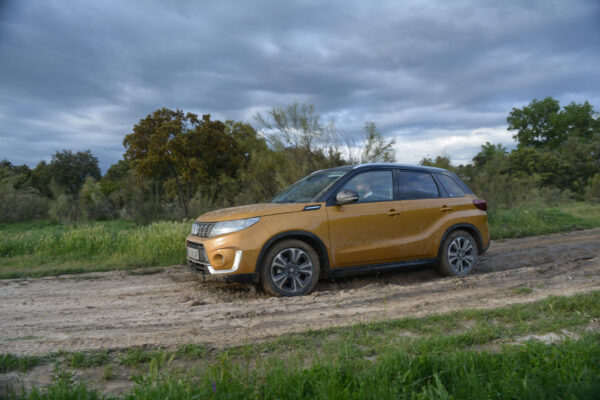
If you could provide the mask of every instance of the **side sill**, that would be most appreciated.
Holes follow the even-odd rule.
[[[393,270],[407,267],[431,265],[435,265],[440,260],[437,258],[428,258],[426,259],[412,260],[397,262],[386,263],[365,265],[348,267],[343,267],[329,270],[327,276],[328,277],[340,277],[360,275]]]

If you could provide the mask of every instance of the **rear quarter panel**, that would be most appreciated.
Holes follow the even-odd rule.
[[[456,225],[463,224],[473,225],[480,233],[483,247],[489,246],[489,232],[487,220],[487,213],[474,206],[473,201],[478,196],[472,195],[467,196],[458,198],[447,198],[445,204],[452,208],[452,211],[442,216],[439,221],[439,225],[432,238],[429,253],[432,257],[437,257],[439,248],[444,235],[446,232]],[[480,239],[475,237],[476,240]]]
[[[403,209],[405,230],[403,259],[408,260],[418,258],[434,258],[438,256],[439,247],[445,233],[454,226],[460,224],[466,224],[473,225],[481,234],[483,248],[489,245],[489,232],[487,222],[487,213],[476,208],[472,201],[478,197],[471,195],[458,198],[444,198],[427,200],[423,203],[423,200],[414,200],[428,205],[419,210]],[[439,210],[443,207],[451,207],[452,211],[444,212]]]

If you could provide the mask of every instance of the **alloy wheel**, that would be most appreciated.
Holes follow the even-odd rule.
[[[450,267],[455,271],[460,274],[468,272],[472,269],[475,260],[474,247],[468,239],[462,236],[458,236],[453,240],[448,248],[448,259]]]
[[[280,290],[292,294],[300,292],[310,284],[313,273],[313,265],[309,256],[305,251],[297,248],[287,248],[278,253],[274,258],[271,264],[270,271],[271,279],[274,285]]]

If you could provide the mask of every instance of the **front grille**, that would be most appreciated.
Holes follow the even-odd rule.
[[[193,225],[191,234],[201,237],[209,237],[210,234],[214,226],[214,223],[203,223],[195,222]]]
[[[198,243],[188,242],[187,247],[193,248],[198,250],[199,254],[199,262],[201,263],[208,264],[209,262],[206,252],[203,245]]]

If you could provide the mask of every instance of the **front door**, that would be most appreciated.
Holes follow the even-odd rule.
[[[350,204],[327,206],[331,246],[331,253],[333,257],[332,267],[335,268],[383,263],[396,260],[401,256],[401,239],[402,231],[399,202],[394,200],[393,175],[391,170],[378,170],[365,172],[355,176],[346,183],[340,190],[350,190],[359,194],[359,201]]]

